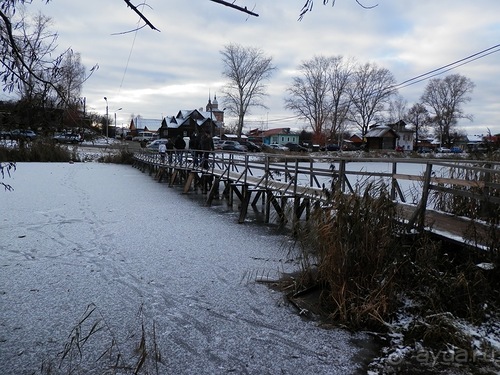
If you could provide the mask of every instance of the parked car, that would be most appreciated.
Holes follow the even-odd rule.
[[[221,146],[222,142],[218,137],[217,139],[213,139],[214,147],[214,149],[221,149],[222,145]]]
[[[262,148],[258,145],[253,142],[249,141],[245,142],[241,144],[246,147],[248,151],[253,152],[261,152],[262,150]]]
[[[153,151],[158,152],[160,144],[165,144],[165,146],[168,142],[168,139],[158,139],[151,142],[146,145],[146,149],[149,151]]]
[[[152,132],[144,131],[139,131],[137,135],[132,138],[132,141],[144,142],[145,141],[147,142],[155,140],[156,136],[156,134]]]
[[[237,141],[232,141],[226,140],[221,143],[221,149],[227,151],[245,152],[247,151],[246,148]]]
[[[328,144],[326,145],[319,150],[323,151],[338,151],[340,150],[340,146],[337,144]]]
[[[10,131],[6,130],[0,130],[0,139],[10,139],[11,134]]]
[[[451,153],[461,153],[464,151],[459,147],[452,147],[450,150]]]
[[[18,140],[21,139],[32,141],[33,140],[37,137],[36,133],[31,130],[21,130],[17,129],[10,132],[10,138]]]
[[[284,146],[280,144],[275,143],[271,144],[263,144],[264,149],[270,150],[281,151],[289,151],[289,149],[285,146]]]
[[[450,148],[442,147],[438,147],[436,150],[437,153],[451,153],[451,149]]]
[[[287,143],[283,145],[283,146],[289,149],[289,151],[296,152],[308,152],[308,149],[296,143],[290,142]]]
[[[56,135],[52,138],[54,141],[58,143],[75,144],[82,142],[82,138],[79,134],[69,133],[62,133]]]
[[[420,147],[417,152],[420,153],[431,153],[432,151],[433,150],[427,147]]]

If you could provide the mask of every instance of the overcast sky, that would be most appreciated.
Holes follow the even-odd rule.
[[[99,69],[84,86],[82,95],[86,97],[88,110],[105,113],[104,96],[108,98],[110,117],[116,112],[118,125],[128,124],[132,114],[152,118],[174,115],[180,110],[205,107],[210,93],[218,95],[223,84],[221,50],[229,43],[258,47],[272,58],[277,70],[268,83],[268,109],[252,108],[245,130],[260,126],[301,128],[306,124],[284,108],[284,96],[299,65],[315,55],[351,57],[362,63],[372,62],[391,71],[399,83],[500,44],[500,1],[496,0],[380,0],[376,9],[364,10],[353,0],[337,0],[334,7],[316,0],[314,9],[299,22],[298,16],[305,0],[235,0],[237,4],[254,10],[260,17],[253,17],[207,0],[148,0],[143,12],[160,32],[145,27],[136,33],[112,35],[135,29],[139,17],[121,0],[97,0],[75,1],[52,0],[48,5],[39,0],[27,8],[33,11],[38,8],[54,20],[53,29],[59,33],[59,46],[81,53],[83,63],[87,69],[98,63]],[[471,102],[464,107],[465,112],[474,115],[474,121],[462,120],[458,123],[469,135],[486,133],[488,128],[494,133],[500,133],[500,51],[443,74],[459,73],[471,79],[476,85]],[[428,80],[401,89],[400,93],[411,105],[418,101]],[[221,110],[224,106],[222,94],[217,97]],[[364,0],[364,5],[376,5],[374,1]],[[231,121],[226,114],[226,123]]]

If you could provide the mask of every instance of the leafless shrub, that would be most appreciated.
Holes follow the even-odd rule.
[[[138,315],[141,321],[141,332],[139,336],[139,343],[135,344],[127,342],[120,344],[112,328],[95,304],[91,303],[87,307],[81,318],[73,328],[70,333],[63,349],[53,358],[47,359],[41,364],[40,374],[47,375],[95,373],[110,374],[159,374],[163,362],[156,335],[156,326],[154,321],[150,333],[146,328],[141,306]]]
[[[296,286],[291,296],[298,291],[317,286],[321,288],[321,306],[330,319],[353,328],[376,328],[384,330],[387,322],[402,304],[401,297],[407,296],[416,301],[422,314],[447,312],[474,322],[482,320],[485,313],[484,307],[494,294],[495,284],[485,276],[484,270],[475,265],[475,259],[467,253],[460,258],[460,249],[448,249],[440,242],[434,241],[424,234],[409,234],[403,229],[397,208],[384,185],[370,184],[362,189],[363,194],[334,194],[330,205],[316,206],[309,221],[303,226],[298,235],[303,250],[302,275],[294,280]]]

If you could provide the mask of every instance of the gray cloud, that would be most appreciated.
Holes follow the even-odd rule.
[[[283,98],[291,77],[299,64],[315,55],[341,55],[355,58],[360,62],[372,61],[391,70],[399,83],[498,43],[500,2],[488,0],[459,0],[452,2],[406,2],[399,0],[385,0],[372,10],[361,9],[353,0],[337,1],[334,7],[317,2],[312,13],[307,14],[301,23],[297,21],[302,1],[277,0],[272,2],[262,0],[249,3],[239,0],[242,5],[253,6],[260,17],[251,17],[206,0],[196,2],[152,0],[146,2],[153,8],[144,7],[145,14],[161,33],[145,28],[135,34],[111,35],[136,28],[138,18],[124,3],[89,0],[83,2],[53,1],[46,5],[36,6],[45,14],[54,18],[54,29],[60,33],[60,48],[71,47],[82,55],[82,59],[87,68],[97,63],[101,67],[85,85],[83,94],[92,110],[103,112],[105,107],[103,97],[107,95],[110,108],[123,108],[117,115],[118,123],[126,123],[132,113],[150,118],[174,114],[180,109],[198,108],[206,104],[209,93],[219,93],[223,83],[221,75],[222,65],[219,51],[228,43],[256,46],[272,57],[278,70],[269,83],[268,109],[254,109],[248,120],[269,122],[270,126],[291,125],[299,127],[304,123],[300,120],[276,121],[294,116],[283,108]],[[485,133],[488,127],[494,132],[500,132],[500,91],[497,86],[500,76],[500,52],[452,71],[469,77],[477,86],[465,111],[474,115],[475,122],[464,121],[459,124],[471,134]],[[401,89],[400,94],[411,104],[418,100],[427,82]]]

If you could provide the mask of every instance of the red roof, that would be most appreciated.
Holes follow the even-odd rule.
[[[266,131],[262,132],[262,134],[260,134],[264,137],[267,137],[280,134],[290,134],[290,128],[276,128],[274,129],[270,129]]]

